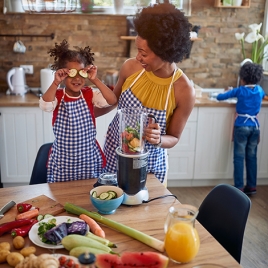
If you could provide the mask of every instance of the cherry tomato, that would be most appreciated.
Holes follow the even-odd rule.
[[[80,265],[79,264],[75,264],[73,268],[80,268]]]
[[[60,265],[62,266],[66,263],[67,259],[65,256],[61,256],[59,259]]]
[[[68,268],[73,268],[74,264],[75,264],[74,260],[70,259],[67,259],[66,264],[65,262],[65,267]]]

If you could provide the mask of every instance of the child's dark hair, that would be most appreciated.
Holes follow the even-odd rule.
[[[242,79],[245,83],[247,85],[260,83],[263,76],[263,68],[261,65],[254,63],[245,63],[241,68],[239,73],[240,79]]]
[[[174,62],[176,63],[181,61],[189,54],[191,47],[190,32],[193,25],[188,22],[188,18],[178,9],[173,4],[167,3],[162,3],[146,7],[136,14],[134,21],[135,29],[140,37],[146,40],[150,49],[164,61],[171,63]]]
[[[70,51],[68,42],[64,39],[59,46],[56,42],[54,48],[49,50],[48,52],[50,55],[50,57],[54,57],[54,62],[51,66],[52,71],[53,70],[57,70],[63,68],[65,68],[67,63],[70,62],[75,62],[82,63],[86,66],[93,64],[94,59],[93,57],[94,53],[91,53],[91,48],[88,46],[84,48],[75,47],[74,46],[75,50],[71,50]]]

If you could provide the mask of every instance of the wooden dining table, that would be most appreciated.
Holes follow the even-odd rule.
[[[164,241],[164,224],[169,208],[170,207],[179,203],[179,196],[175,197],[152,175],[148,175],[146,186],[149,192],[149,200],[154,199],[150,202],[132,206],[122,205],[118,208],[114,214],[104,216],[111,219],[145,233],[158,239]],[[97,179],[90,179],[86,180],[65,182],[60,182],[49,184],[44,184],[21,186],[5,188],[0,188],[0,208],[12,199],[17,203],[42,195],[49,197],[63,205],[68,202],[84,208],[89,211],[97,211],[90,202],[89,193]],[[219,265],[219,267],[241,267],[236,261],[212,236],[197,220],[195,225],[200,237],[200,248],[198,254],[191,262],[184,264],[179,264],[169,261],[168,267],[174,267],[189,268],[198,267],[202,264],[210,264]],[[137,252],[152,251],[157,252],[156,250],[126,235],[102,225],[102,227],[106,234],[106,238],[115,243],[118,247],[113,250],[119,254],[128,251]],[[48,249],[37,246],[32,243],[28,237],[26,237],[26,246],[36,246],[37,250],[36,255],[43,253],[51,253],[68,254],[68,251],[64,249]],[[12,242],[11,233],[0,236],[0,243],[5,241]],[[60,215],[76,216],[63,211]],[[0,220],[0,224],[5,222],[5,216]],[[10,267],[6,262],[0,267]]]

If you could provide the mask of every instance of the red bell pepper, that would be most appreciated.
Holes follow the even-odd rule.
[[[11,235],[13,238],[17,236],[21,236],[23,237],[27,236],[30,230],[34,224],[38,222],[37,220],[33,219],[32,219],[30,224],[23,226],[19,228],[15,228],[11,230]]]
[[[1,236],[6,233],[11,231],[12,229],[27,225],[31,224],[32,222],[32,220],[30,219],[20,219],[22,220],[17,220],[10,222],[4,223],[1,225],[0,226],[0,236]]]
[[[27,203],[20,203],[18,204],[17,205],[17,210],[19,213],[23,213],[30,210],[32,207],[32,205]]]

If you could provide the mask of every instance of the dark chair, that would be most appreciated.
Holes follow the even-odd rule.
[[[199,209],[199,213],[197,219],[218,242],[229,252],[238,263],[240,263],[244,233],[245,228],[251,204],[250,199],[243,192],[232,186],[227,184],[220,184],[213,188],[203,201]]]
[[[33,168],[32,175],[31,173],[30,185],[37,184],[46,183],[47,181],[47,164],[49,152],[52,145],[52,143],[45,143],[47,144],[43,144],[39,149],[36,158]]]

